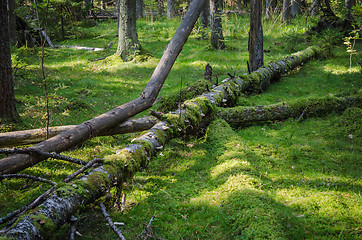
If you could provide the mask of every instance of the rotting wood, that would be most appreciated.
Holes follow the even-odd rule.
[[[361,99],[357,97],[347,97],[343,98],[339,97],[328,96],[324,97],[312,97],[304,99],[300,99],[266,106],[261,105],[251,107],[239,106],[232,108],[217,108],[215,115],[221,117],[230,124],[238,125],[247,123],[251,123],[261,121],[267,121],[282,120],[290,118],[299,118],[300,120],[304,117],[319,116],[329,113],[332,111],[342,111],[349,107],[361,105]]]
[[[73,146],[97,135],[98,133],[110,128],[151,107],[155,101],[177,57],[181,51],[192,30],[195,23],[206,0],[194,0],[190,5],[176,32],[166,48],[144,91],[139,98],[135,99],[105,113],[88,121],[81,123],[71,130],[62,133],[45,141],[32,146],[33,149],[38,149],[45,152],[61,152],[66,150]],[[23,154],[19,154],[0,159],[0,174],[9,173],[16,173],[45,159],[44,157],[35,157]]]
[[[46,140],[46,129],[42,128],[40,129],[36,129],[12,132],[0,133],[0,147],[12,147],[17,146],[37,143]],[[101,132],[98,132],[96,136],[110,136],[119,134],[132,133],[137,132],[144,131],[149,129],[156,124],[157,120],[152,117],[141,117],[143,118],[130,119],[109,129],[107,129]],[[58,126],[49,128],[48,136],[51,137],[55,136],[65,131],[73,129],[77,125],[68,125],[66,126]]]
[[[309,48],[275,63],[266,66],[249,75],[225,80],[222,84],[216,87],[210,91],[190,100],[184,102],[181,107],[173,113],[163,114],[162,117],[165,121],[158,123],[143,135],[133,140],[129,146],[119,150],[114,154],[105,157],[103,165],[92,170],[89,174],[57,188],[54,194],[40,206],[38,211],[31,212],[21,220],[9,231],[4,235],[5,239],[17,239],[21,238],[32,239],[47,238],[69,218],[76,210],[85,205],[94,201],[103,195],[113,187],[115,183],[120,184],[127,181],[132,178],[135,173],[147,165],[158,149],[162,148],[170,139],[181,136],[190,128],[196,128],[204,119],[212,114],[216,106],[222,106],[227,102],[232,102],[242,92],[253,90],[259,91],[261,86],[266,87],[271,81],[275,77],[292,69],[296,66],[296,62],[304,62],[313,57],[320,50],[317,48]],[[36,221],[40,218],[44,220],[45,224],[41,225]]]

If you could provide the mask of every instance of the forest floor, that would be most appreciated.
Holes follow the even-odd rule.
[[[153,237],[157,239],[362,239],[361,169],[362,165],[362,108],[354,107],[341,112],[332,112],[326,116],[310,118],[300,122],[295,119],[266,122],[238,127],[231,126],[219,119],[214,120],[203,134],[172,140],[150,163],[149,167],[135,176],[133,180],[124,186],[126,196],[126,209],[121,213],[113,208],[113,197],[106,205],[114,221],[126,223],[121,229],[127,239],[135,239],[142,231],[152,216],[157,216],[152,223]],[[124,62],[114,55],[117,44],[115,21],[100,22],[96,26],[78,28],[79,36],[57,44],[103,47],[114,41],[110,49],[97,52],[69,49],[46,49],[45,63],[50,100],[51,126],[80,123],[137,97],[143,90],[166,46],[178,26],[179,20],[174,21],[143,19],[138,22],[138,32],[141,44],[153,57],[136,57],[132,62]],[[362,42],[356,42],[357,54],[352,56],[352,66],[340,33],[330,30],[319,36],[306,37],[304,33],[316,20],[301,18],[296,19],[289,25],[281,24],[278,19],[263,23],[264,35],[265,63],[279,60],[292,53],[323,42],[327,46],[322,56],[307,63],[283,77],[263,93],[239,98],[237,104],[245,106],[265,105],[300,98],[331,95],[338,96],[349,96],[358,92],[362,84],[361,69],[357,62],[362,60]],[[208,41],[200,39],[199,25],[195,28],[167,79],[160,95],[165,96],[178,94],[180,87],[202,79],[206,63],[210,63],[220,83],[230,73],[234,75],[246,74],[248,30],[248,16],[229,15],[223,23],[227,49],[218,51],[212,49]],[[44,93],[39,66],[41,49],[20,48],[13,50],[12,60],[17,69],[15,81],[16,97],[23,122],[7,128],[20,129],[45,127]],[[0,216],[21,207],[50,187],[45,184],[22,180],[3,180],[0,184]],[[128,134],[115,137],[100,137],[90,140],[63,154],[87,160],[108,155],[128,144],[137,134]],[[117,239],[104,220],[96,203],[74,214],[79,219],[78,231],[83,235],[82,239]],[[48,178],[58,183],[77,169],[74,165],[55,160],[47,160],[21,172]],[[65,224],[52,239],[66,239],[69,233],[69,225]],[[106,60],[92,61],[107,56]]]

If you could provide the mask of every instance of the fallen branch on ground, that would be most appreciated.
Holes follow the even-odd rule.
[[[46,129],[40,128],[42,129],[36,129],[12,132],[0,133],[0,147],[11,147],[23,145],[37,143],[46,140]],[[156,124],[157,120],[152,117],[142,117],[144,118],[130,119],[109,129],[97,133],[96,136],[107,136],[144,131],[149,129]],[[74,129],[77,125],[69,125],[65,126],[49,127],[48,137],[52,137],[69,130]]]
[[[115,232],[119,239],[125,240],[125,238],[120,230],[116,227],[107,211],[106,210],[104,205],[101,201],[99,204],[99,205],[102,213],[112,230]]]
[[[41,182],[47,183],[52,185],[56,185],[56,183],[47,179],[30,175],[24,174],[3,174],[5,175],[0,175],[0,181],[7,178],[25,178],[30,179]]]

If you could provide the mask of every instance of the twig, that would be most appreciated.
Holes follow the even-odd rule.
[[[154,234],[151,228],[151,225],[154,220],[156,216],[154,215],[153,215],[150,220],[148,224],[145,226],[145,230],[142,231],[140,235],[138,235],[136,239],[147,239],[149,237],[155,237],[153,236]]]
[[[104,205],[101,201],[99,204],[101,211],[103,215],[107,221],[112,230],[114,231],[119,238],[120,239],[125,240],[125,238],[122,233],[114,224],[110,216],[106,210]]]
[[[54,186],[58,183],[56,183],[47,179],[30,175],[22,174],[2,174],[4,175],[0,175],[0,180],[7,178],[28,178],[36,181],[43,182],[50,184]]]
[[[65,179],[62,181],[66,183],[72,180],[78,175],[88,169],[94,165],[94,164],[103,162],[105,160],[100,158],[96,158],[94,159],[78,170],[70,175]]]
[[[120,211],[123,212],[125,208],[126,199],[126,195],[125,192],[122,196],[121,207]]]
[[[48,158],[52,158],[66,161],[85,166],[88,162],[75,158],[70,157],[55,153],[50,153],[41,151],[37,149],[30,148],[22,149],[15,148],[13,149],[0,149],[0,153],[9,154],[37,154]]]

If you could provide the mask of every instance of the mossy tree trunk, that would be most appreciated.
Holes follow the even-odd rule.
[[[141,46],[139,42],[138,37],[136,23],[137,18],[136,13],[136,0],[118,0],[119,7],[118,20],[118,45],[116,54],[120,56],[123,60],[127,61],[132,59],[134,55],[138,54],[141,49]]]
[[[250,3],[251,12],[250,15],[250,26],[248,46],[249,54],[249,68],[250,72],[257,70],[260,67],[264,65],[263,58],[263,30],[261,21],[262,9],[262,5],[261,1],[257,0],[251,0]]]
[[[167,0],[167,19],[171,19],[175,18],[176,15],[175,2],[174,0]]]
[[[275,63],[268,65],[249,75],[225,80],[223,84],[216,87],[210,91],[190,100],[185,101],[180,108],[173,113],[164,114],[159,117],[164,120],[157,124],[146,133],[132,141],[132,144],[106,157],[103,165],[94,169],[88,174],[76,180],[58,186],[56,192],[36,210],[26,216],[21,220],[7,233],[3,237],[6,239],[30,239],[49,238],[53,232],[68,220],[74,211],[104,195],[115,183],[121,184],[133,177],[134,173],[147,165],[158,149],[162,148],[170,139],[184,135],[190,129],[198,128],[202,122],[214,113],[215,107],[234,102],[237,97],[243,92],[247,92],[252,90],[257,92],[259,88],[254,85],[260,85],[267,86],[273,78],[292,69],[302,62],[304,62],[312,58],[320,49],[308,48],[307,50],[300,52]]]
[[[8,10],[7,0],[0,0],[0,122],[16,122],[19,120],[19,116],[17,112],[14,91],[13,79],[11,62],[10,47],[9,31]]]
[[[337,112],[342,111],[349,107],[361,105],[361,99],[353,97],[341,98],[328,96],[326,97],[317,97],[297,100],[286,102],[265,106],[260,106],[246,107],[240,106],[232,108],[218,108],[216,112],[217,116],[221,117],[230,124],[237,125],[262,121],[267,121],[284,120],[290,118],[301,118],[315,116],[320,116],[335,111]]]
[[[210,1],[206,1],[204,6],[202,10],[200,15],[201,27],[202,28],[201,31],[202,39],[208,39],[208,30],[207,30],[210,25],[210,20],[209,22],[210,14]]]
[[[175,34],[167,46],[144,91],[142,92],[140,97],[122,105],[86,122],[79,124],[73,129],[62,133],[47,140],[30,147],[45,152],[62,152],[82,142],[95,136],[99,132],[101,132],[125,121],[131,117],[151,107],[156,99],[171,69],[191,32],[196,21],[206,0],[193,0],[190,6],[179,26]],[[17,154],[0,160],[0,173],[15,173],[40,162],[46,158],[31,155]]]
[[[222,0],[210,0],[210,4],[211,24],[211,45],[216,49],[224,49],[225,47],[224,39],[223,35],[222,24],[221,16],[222,12]]]

